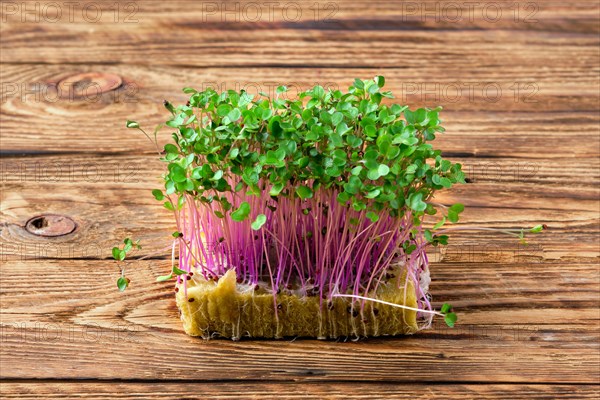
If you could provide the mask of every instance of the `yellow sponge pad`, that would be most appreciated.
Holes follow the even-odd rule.
[[[410,334],[417,332],[416,312],[376,302],[366,301],[362,310],[360,301],[345,297],[337,297],[330,300],[321,300],[318,295],[307,295],[304,291],[292,290],[279,293],[275,298],[265,285],[250,286],[237,283],[235,270],[229,270],[217,281],[207,281],[198,274],[188,281],[187,294],[181,287],[176,296],[177,305],[180,310],[185,332],[190,335],[206,338],[217,336],[238,340],[242,337],[269,338],[298,337],[309,337],[321,339],[334,338],[352,338],[389,335]],[[405,283],[403,274],[398,273],[389,280],[380,284],[376,292],[370,293],[369,297],[387,302],[416,308],[417,304],[414,286],[409,281],[405,297],[404,289]]]

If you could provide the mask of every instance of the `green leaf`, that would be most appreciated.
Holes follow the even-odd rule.
[[[332,116],[332,123],[335,127],[336,126],[342,122],[343,118],[343,114],[340,112],[335,112]]]
[[[431,243],[433,240],[433,236],[430,230],[426,229],[423,233],[424,237],[425,238],[427,242]]]
[[[457,223],[459,220],[459,216],[456,212],[448,211],[448,220],[452,223]]]
[[[447,325],[448,326],[452,328],[454,327],[457,320],[457,316],[455,313],[451,312],[449,313],[448,313],[444,316],[444,320]]]
[[[405,249],[406,254],[409,255],[415,250],[416,250],[416,245],[414,244],[409,244]]]
[[[314,96],[320,99],[321,99],[324,97],[325,93],[324,89],[322,86],[318,85],[313,88],[313,90]]]
[[[337,148],[342,147],[344,144],[343,140],[340,134],[336,132],[337,133],[331,133],[329,137],[329,139],[332,145]]]
[[[350,199],[350,195],[346,192],[340,192],[337,197],[337,201],[342,204],[346,204],[346,202]]]
[[[126,125],[127,128],[135,129],[139,129],[140,127],[139,123],[135,121],[127,120]]]
[[[415,123],[421,124],[425,124],[427,121],[427,112],[425,109],[421,108],[417,110],[416,111],[414,115],[415,121]]]
[[[379,167],[376,169],[372,169],[367,172],[367,178],[374,181],[379,179],[380,177]]]
[[[423,193],[419,192],[418,192],[411,194],[408,199],[408,204],[411,209],[415,211],[420,212],[424,211],[427,207],[427,205],[423,200]]]
[[[544,230],[544,226],[542,225],[537,225],[530,229],[531,234],[532,233],[538,233]]]
[[[179,152],[179,148],[173,144],[169,144],[171,143],[164,145],[164,151],[169,154],[169,153],[178,154]]]
[[[362,166],[356,166],[351,170],[351,174],[355,176],[359,175],[363,168]]]
[[[157,277],[156,281],[158,282],[162,282],[167,281],[173,278],[173,275],[171,274],[167,275],[164,275]]]
[[[239,207],[238,209],[233,212],[232,212],[231,216],[234,221],[240,222],[246,220],[250,213],[250,206],[248,202],[242,202]]]
[[[283,164],[279,158],[276,152],[269,150],[266,154],[264,158],[264,161],[265,165],[283,166]]]
[[[451,311],[452,310],[452,306],[450,304],[446,303],[444,303],[441,308],[440,311],[442,314],[445,314]]]
[[[460,203],[457,203],[453,205],[448,209],[448,220],[453,223],[454,223],[458,222],[459,218],[459,214],[464,210],[464,205]]]
[[[265,224],[267,219],[265,214],[259,214],[251,225],[251,228],[254,230],[258,230]]]
[[[128,278],[122,276],[118,278],[117,282],[117,286],[119,290],[119,291],[123,292],[128,286],[130,281]]]
[[[217,115],[224,117],[228,115],[232,108],[229,104],[222,104],[217,107]]]
[[[163,104],[166,109],[173,114],[175,113],[175,110],[173,106],[169,101],[165,100],[164,100]]]
[[[368,211],[370,212],[367,212],[366,217],[373,223],[378,221],[379,219],[379,215],[372,211]]]
[[[460,203],[455,203],[457,204],[453,204],[449,209],[457,213],[460,213],[464,211],[464,205]]]
[[[446,221],[446,217],[443,217],[442,219],[433,226],[433,230],[436,230],[440,228],[444,225]]]
[[[345,122],[340,122],[340,123],[336,125],[336,133],[342,136],[347,133],[351,131],[351,127],[350,129]]]
[[[158,189],[151,190],[153,195],[156,200],[160,201],[164,199],[164,195],[162,191]]]
[[[445,188],[449,188],[453,185],[452,184],[451,180],[445,177],[441,177],[439,183]]]
[[[313,196],[313,192],[309,187],[305,186],[298,186],[300,187],[296,188],[296,194],[302,199],[312,198]]]
[[[379,196],[381,192],[381,189],[377,188],[370,191],[364,195],[365,197],[366,198],[371,199],[375,198]]]
[[[373,125],[366,125],[364,128],[365,134],[370,137],[373,138],[377,136],[377,128]]]
[[[172,270],[172,274],[173,274],[177,276],[184,275],[188,273],[187,271],[177,268],[179,267],[173,266]]]
[[[271,195],[269,196],[277,196],[282,191],[284,187],[283,183],[279,183],[281,182],[274,184],[270,190],[269,194]]]
[[[404,111],[404,115],[407,122],[412,125],[413,124],[415,123],[415,114],[409,109],[405,109]]]
[[[390,169],[387,165],[381,164],[380,164],[378,168],[378,172],[380,176],[385,176],[389,174],[390,170]]]
[[[437,243],[444,245],[447,245],[448,241],[448,236],[446,235],[440,235],[435,237]]]
[[[380,88],[384,87],[385,83],[385,78],[382,76],[376,76],[375,79],[374,79],[378,87]]]
[[[171,173],[170,175],[174,182],[179,183],[183,182],[187,179],[187,175],[186,170],[177,164],[173,164],[173,168],[171,169]]]
[[[230,111],[227,115],[230,121],[237,121],[241,116],[242,115],[239,109],[235,108],[234,109]]]
[[[115,260],[119,261],[120,259],[119,257],[120,253],[120,249],[117,247],[113,247],[112,250],[112,255]]]
[[[355,148],[360,146],[363,142],[364,141],[360,138],[352,134],[348,134],[346,137],[346,141],[348,145],[352,148]]]

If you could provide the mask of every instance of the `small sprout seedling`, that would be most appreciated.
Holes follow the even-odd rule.
[[[159,276],[157,279],[158,282],[162,282],[167,281],[171,279],[176,276],[179,276],[187,274],[188,272],[184,270],[182,270],[175,266],[173,266],[172,269],[171,273],[168,275]]]
[[[124,244],[123,248],[115,247],[112,248],[112,255],[114,259],[120,262],[124,261],[128,253],[133,249],[141,249],[140,240],[134,241],[129,238],[125,238],[123,242]],[[123,266],[121,266],[121,276],[117,280],[117,286],[120,292],[125,290],[128,286],[131,280],[125,276],[125,270]]]
[[[443,315],[446,325],[452,328],[455,324],[457,320],[457,315],[453,312],[452,311],[452,306],[446,303],[444,303],[440,309],[440,313]]]

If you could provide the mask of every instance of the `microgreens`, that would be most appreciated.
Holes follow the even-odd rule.
[[[452,307],[450,304],[444,303],[440,309],[440,313],[444,316],[444,320],[446,324],[450,327],[453,327],[457,320],[457,315],[453,312],[452,311]]]
[[[184,89],[190,100],[184,105],[163,104],[171,115],[164,125],[171,130],[172,143],[165,144],[160,159],[167,164],[163,188],[152,190],[152,196],[174,214],[178,231],[172,234],[178,244],[179,267],[173,266],[170,274],[157,278],[162,281],[175,277],[184,284],[194,268],[207,279],[217,277],[234,267],[240,281],[252,284],[262,281],[270,282],[273,295],[294,283],[307,293],[318,292],[322,299],[349,296],[363,300],[378,287],[396,265],[405,265],[405,281],[411,281],[417,293],[420,316],[431,314],[443,315],[447,324],[453,326],[457,316],[445,304],[441,313],[433,311],[426,292],[419,283],[420,275],[428,270],[427,245],[447,245],[444,224],[457,222],[464,206],[459,203],[443,208],[441,219],[430,229],[423,229],[423,218],[439,213],[432,200],[435,192],[466,181],[460,164],[444,159],[440,150],[435,150],[431,143],[444,129],[439,118],[440,108],[410,110],[406,105],[390,104],[391,92],[382,90],[386,79],[379,75],[371,80],[356,79],[346,92],[316,86],[298,95],[298,100],[282,99],[287,87],[279,86],[273,99],[263,93],[255,97],[246,92]],[[140,131],[152,140],[136,121],[127,121],[126,126]],[[123,259],[120,249],[113,250],[116,259]],[[155,130],[153,143],[158,147]]]
[[[391,92],[381,91],[384,79],[377,77],[373,80],[356,80],[347,93],[328,90],[318,86],[300,94],[298,100],[271,99],[263,96],[256,99],[244,91],[219,93],[211,89],[201,92],[186,87],[185,92],[192,95],[187,105],[175,106],[165,101],[165,106],[173,115],[165,124],[176,130],[172,135],[174,142],[164,146],[164,161],[168,163],[164,191],[155,188],[152,195],[160,201],[173,194],[180,200],[190,196],[197,202],[209,205],[212,210],[223,216],[229,213],[234,221],[243,221],[255,213],[247,201],[232,203],[229,193],[236,197],[259,197],[264,193],[276,197],[311,199],[319,189],[334,191],[340,204],[366,213],[373,222],[381,213],[400,218],[409,211],[416,220],[426,212],[435,213],[426,203],[435,191],[465,181],[460,165],[443,159],[439,150],[434,150],[429,143],[444,129],[440,126],[439,109],[420,109],[412,111],[405,106],[381,104],[383,99],[392,97]],[[164,203],[169,210],[181,209],[183,200]],[[452,208],[447,217],[452,223],[457,221],[459,212]],[[127,127],[141,129],[136,121],[127,121]],[[288,89],[279,86],[276,93],[283,93]]]
[[[187,274],[187,271],[182,270],[178,268],[174,266],[173,265],[171,273],[168,275],[159,276],[157,279],[158,282],[161,282],[166,281],[171,279],[175,276],[178,276]]]
[[[130,238],[125,238],[123,242],[124,244],[123,248],[115,247],[112,248],[112,255],[115,260],[120,261],[124,261],[128,252],[129,252],[133,249],[141,249],[140,241],[133,242]],[[121,275],[117,281],[117,286],[120,291],[124,291],[128,286],[131,280],[125,276],[125,270],[123,266],[121,266]]]

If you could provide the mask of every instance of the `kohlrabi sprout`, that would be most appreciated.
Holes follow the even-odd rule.
[[[286,99],[286,87],[277,87],[275,99],[263,93],[255,97],[247,92],[183,89],[190,97],[187,104],[177,106],[164,102],[171,115],[165,125],[171,130],[173,142],[165,145],[160,159],[167,164],[163,188],[153,190],[153,196],[174,214],[177,230],[174,234],[173,259],[178,261],[170,273],[158,280],[176,279],[178,288],[185,290],[192,273],[200,274],[206,281],[215,280],[234,268],[239,284],[255,285],[265,282],[274,299],[273,307],[277,314],[277,294],[293,286],[305,295],[319,296],[322,306],[337,297],[346,297],[361,302],[384,302],[370,295],[393,274],[395,266],[402,266],[403,285],[411,284],[416,290],[417,307],[397,306],[417,310],[424,327],[429,325],[434,314],[443,315],[447,324],[452,326],[457,318],[447,303],[438,312],[433,309],[423,277],[428,276],[427,247],[447,244],[445,224],[457,222],[464,208],[461,203],[440,207],[430,201],[437,191],[465,181],[461,166],[446,159],[430,143],[443,131],[438,108],[410,110],[407,106],[389,104],[393,94],[382,90],[385,78],[378,76],[371,80],[355,80],[346,92],[316,86],[293,99]],[[126,238],[124,250],[113,248],[115,258],[122,260],[128,250],[139,245]],[[438,214],[440,222],[424,227],[424,217]],[[129,282],[123,273],[118,287],[123,291]],[[128,121],[127,127],[142,130],[137,122]],[[541,226],[529,230],[537,233]]]

